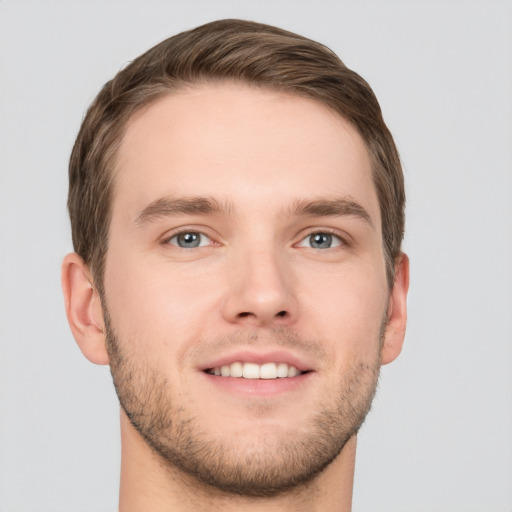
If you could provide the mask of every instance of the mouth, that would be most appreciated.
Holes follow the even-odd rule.
[[[289,350],[274,350],[266,348],[261,349],[244,347],[236,351],[215,356],[199,365],[198,370],[214,388],[222,392],[241,396],[245,399],[249,397],[277,397],[283,394],[305,389],[304,387],[317,372],[317,363]]]
[[[230,364],[226,364],[205,369],[204,372],[210,375],[222,377],[227,377],[247,379],[258,380],[285,379],[297,377],[311,371],[309,370],[300,370],[296,367],[290,364],[282,362],[268,362],[261,364],[250,362],[235,361]]]

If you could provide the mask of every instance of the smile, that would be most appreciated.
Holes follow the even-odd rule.
[[[294,366],[283,363],[267,362],[269,363],[260,364],[249,362],[244,363],[237,361],[228,365],[224,365],[213,368],[206,369],[205,372],[211,375],[223,377],[230,377],[250,379],[266,379],[289,378],[296,377],[305,373],[299,370]]]

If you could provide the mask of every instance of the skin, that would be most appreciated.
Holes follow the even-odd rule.
[[[172,406],[174,414],[197,425],[207,440],[226,449],[226,463],[240,463],[240,454],[249,453],[270,465],[273,457],[285,462],[287,449],[297,439],[308,440],[316,417],[324,410],[336,410],[341,394],[358,403],[371,400],[380,366],[397,358],[405,336],[408,260],[404,254],[397,262],[394,288],[388,289],[384,261],[379,203],[371,177],[370,159],[360,135],[349,123],[316,101],[236,84],[202,85],[171,94],[134,115],[129,124],[118,155],[115,195],[104,281],[104,308],[109,310],[109,325],[105,325],[104,311],[89,270],[77,254],[67,255],[63,265],[63,287],[68,317],[74,336],[86,357],[97,364],[110,364],[119,394],[128,379],[121,363],[113,359],[112,334],[131,370],[142,376],[127,395],[132,396],[154,375]],[[120,508],[122,512],[145,510],[295,510],[350,511],[356,440],[355,430],[331,463],[309,481],[266,497],[237,495],[205,484],[178,467],[167,464],[148,445],[121,410],[122,453]],[[291,385],[288,379],[252,382],[208,376],[203,370],[223,359],[230,361],[246,358],[275,359],[275,355],[298,362],[308,373]],[[217,211],[177,212],[173,199],[209,198],[222,207]],[[321,201],[345,203],[357,208],[332,215],[296,207]],[[181,232],[203,233],[199,248],[179,248],[177,234]],[[318,248],[311,245],[313,233],[332,234],[332,247]],[[148,411],[152,407],[151,394],[146,398]]]

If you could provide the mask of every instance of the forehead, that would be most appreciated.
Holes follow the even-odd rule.
[[[317,101],[289,94],[233,83],[221,83],[196,86],[170,93],[134,115],[128,123],[118,154],[115,179],[116,191],[113,210],[139,209],[161,196],[179,195],[214,196],[245,207],[262,205],[268,208],[275,200],[284,201],[318,195],[346,195],[365,204],[372,217],[379,218],[377,200],[371,174],[371,161],[363,141],[355,128],[341,116]]]

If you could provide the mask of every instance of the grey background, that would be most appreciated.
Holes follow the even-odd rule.
[[[512,500],[512,1],[316,1],[88,1],[41,1],[0,1],[0,250],[0,511],[5,512],[97,512],[116,508],[119,471],[118,408],[108,369],[87,363],[75,345],[65,319],[59,276],[62,256],[72,248],[66,211],[67,159],[84,111],[102,84],[126,62],[172,33],[221,17],[240,17],[279,25],[324,42],[370,82],[376,93],[403,157],[408,189],[408,230],[405,247],[411,258],[410,322],[404,352],[396,362],[384,369],[376,404],[359,437],[354,503],[354,512],[511,512]]]

